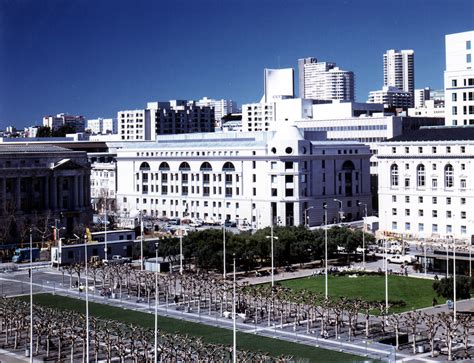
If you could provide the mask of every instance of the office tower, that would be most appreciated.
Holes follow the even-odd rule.
[[[316,58],[304,58],[298,60],[299,72],[299,96],[302,98],[318,100],[341,100],[354,101],[354,74],[350,71],[341,70],[335,63],[323,62],[318,62]]]
[[[445,101],[445,125],[474,125],[474,75],[472,49],[474,42],[474,31],[469,31],[460,33],[450,34],[446,35],[445,39],[446,49],[446,69],[444,73]]]
[[[390,49],[383,55],[384,65],[384,86],[390,86],[395,87],[402,91],[414,93],[414,50],[401,50],[401,51]]]
[[[200,106],[212,107],[214,110],[214,112],[216,123],[220,125],[222,118],[227,115],[233,113],[239,112],[236,102],[232,100],[220,99],[216,100],[205,97],[196,102],[196,106]]]

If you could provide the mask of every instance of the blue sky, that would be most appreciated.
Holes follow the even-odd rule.
[[[297,74],[297,58],[313,56],[319,60],[336,62],[341,68],[354,71],[356,78],[356,96],[358,101],[365,101],[370,90],[379,89],[383,83],[382,55],[386,49],[415,49],[415,87],[443,88],[444,34],[474,30],[474,0],[399,0],[395,1],[349,0],[188,0],[150,1],[91,0],[0,0],[0,130],[9,125],[20,127],[40,123],[44,115],[64,112],[83,115],[87,118],[115,117],[118,110],[141,108],[149,101],[175,99],[198,99],[204,96],[234,99],[240,104],[259,100],[263,91],[263,68],[294,67]]]

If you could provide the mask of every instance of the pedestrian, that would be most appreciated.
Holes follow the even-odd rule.
[[[435,307],[437,304],[438,306],[438,302],[436,298],[436,297],[434,297],[432,302],[432,306]]]

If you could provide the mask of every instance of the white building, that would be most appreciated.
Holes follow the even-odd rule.
[[[215,119],[217,124],[216,126],[221,126],[221,121],[223,117],[229,114],[239,112],[236,101],[222,99],[218,100],[214,99],[210,99],[205,97],[196,102],[196,106],[203,106],[212,107],[214,110]]]
[[[474,178],[472,172],[474,165],[474,127],[447,127],[423,128],[412,133],[396,137],[378,145],[379,189],[379,203],[380,229],[399,235],[409,235],[420,238],[441,238],[451,235],[457,238],[467,238],[474,234]]]
[[[445,110],[444,103],[433,99],[434,100],[425,100],[423,107],[416,108],[408,108],[408,116],[419,117],[445,117]]]
[[[104,118],[99,118],[97,119],[93,119],[87,120],[87,129],[91,131],[94,134],[117,134],[118,132],[117,124],[117,120],[112,118],[102,119]]]
[[[430,97],[431,91],[429,87],[426,87],[422,89],[415,89],[414,92],[414,108],[423,108],[425,105],[425,101],[430,100]]]
[[[70,115],[63,113],[53,116],[47,116],[43,117],[43,126],[49,127],[53,131],[63,126],[69,126],[75,129],[75,132],[85,132],[85,120],[83,116],[76,116]]]
[[[413,97],[411,92],[402,91],[395,87],[389,86],[383,86],[382,90],[370,91],[367,103],[376,103],[383,104],[385,108],[410,108],[413,104]]]
[[[154,140],[157,135],[202,132],[213,132],[215,128],[215,122],[214,111],[211,107],[205,106],[197,106],[194,101],[178,100],[173,100],[166,102],[149,102],[146,109],[119,111],[117,115],[118,128],[118,132],[122,140],[133,140],[137,141]]]
[[[299,95],[301,98],[318,100],[345,100],[354,101],[354,72],[342,70],[334,63],[322,62],[318,62],[316,58],[305,58],[298,60],[299,70]]]
[[[446,47],[446,69],[444,73],[445,100],[446,114],[446,125],[469,125],[474,124],[474,76],[473,59],[474,31],[470,31],[459,33],[446,35],[445,39]]]
[[[104,212],[105,202],[107,199],[108,211],[113,211],[116,207],[116,191],[117,179],[115,154],[109,153],[89,153],[88,155],[91,165],[91,175],[90,179],[91,183],[91,202],[94,209],[102,213]]]
[[[271,102],[277,100],[277,99],[292,98],[294,97],[294,71],[291,67],[286,69],[264,69],[264,96],[261,102]]]
[[[383,56],[384,70],[384,86],[388,86],[395,87],[402,91],[409,92],[413,95],[414,89],[414,50],[396,50],[392,49],[387,51]]]
[[[299,98],[291,98],[287,99],[277,99],[272,102],[262,102],[242,105],[242,131],[264,131],[275,130],[283,124],[292,124],[294,120],[311,118],[313,101]]]
[[[308,215],[309,225],[321,225],[323,221],[323,202],[328,204],[328,222],[337,220],[340,210],[335,198],[340,200],[347,220],[360,218],[363,212],[357,205],[358,200],[369,205],[369,214],[371,209],[370,196],[369,147],[356,142],[338,142],[326,141],[321,133],[304,133],[295,127],[287,126],[278,131],[246,133],[247,132],[176,135],[158,136],[157,141],[122,145],[117,151],[118,206],[122,214],[140,210],[147,215],[186,218],[198,218],[215,221],[232,220],[242,223],[248,222],[258,229],[267,226],[274,221],[283,225],[298,225],[304,223],[304,215]]]

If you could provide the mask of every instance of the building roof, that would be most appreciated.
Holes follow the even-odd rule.
[[[45,144],[34,144],[14,145],[10,144],[8,145],[4,145],[0,144],[0,154],[4,154],[6,153],[10,154],[15,153],[15,154],[20,153],[57,153],[74,152],[71,150],[66,148],[53,145]]]
[[[474,140],[474,126],[439,126],[437,127],[423,127],[417,130],[414,130],[387,140],[389,142],[401,142],[405,141],[409,142],[416,141],[451,141]]]

